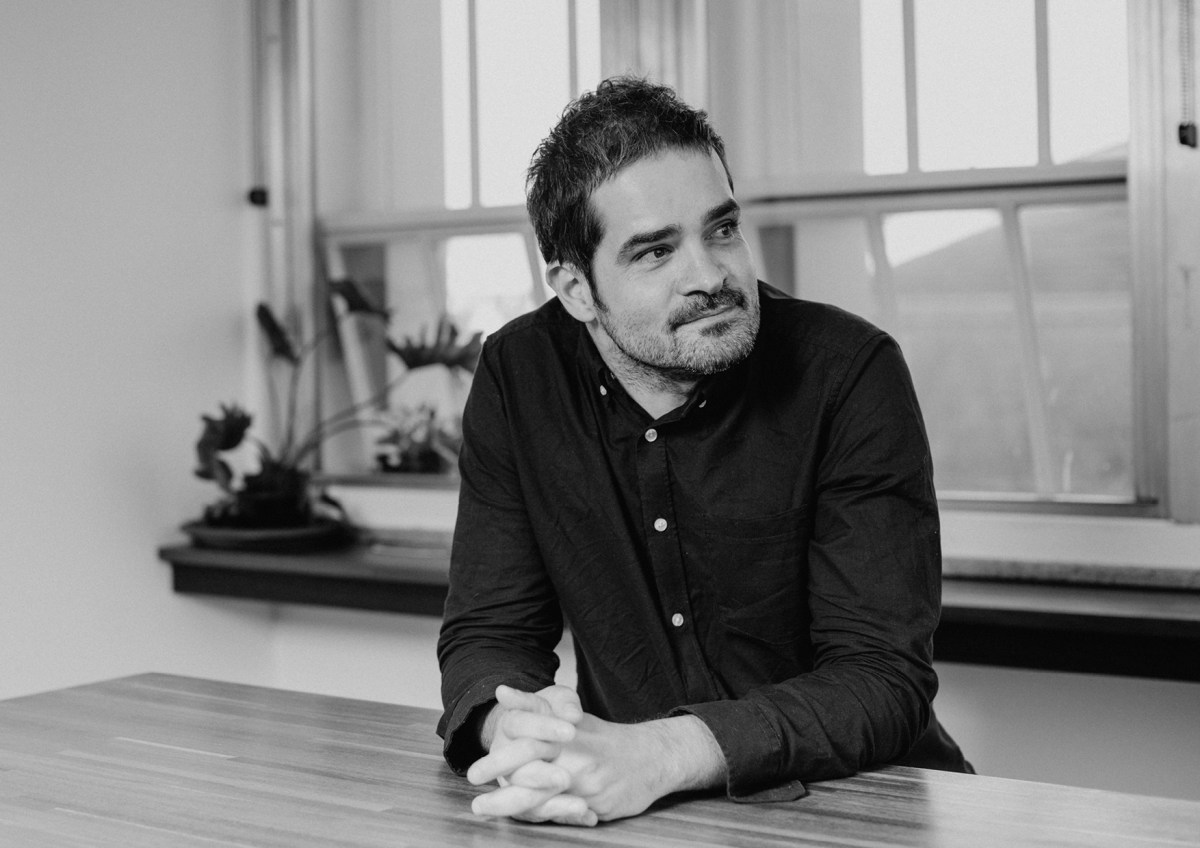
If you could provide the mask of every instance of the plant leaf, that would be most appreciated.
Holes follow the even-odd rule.
[[[428,327],[423,327],[417,339],[406,337],[401,345],[388,339],[388,349],[395,354],[411,369],[432,364],[443,364],[449,366],[458,366],[474,373],[482,347],[482,333],[477,331],[465,345],[458,345],[459,330],[448,316],[443,315],[436,326],[432,342],[426,342]]]
[[[235,404],[226,405],[222,404],[220,418],[201,415],[204,425],[196,446],[198,464],[194,474],[201,479],[213,480],[223,489],[228,490],[232,480],[232,474],[227,464],[219,458],[219,453],[234,449],[240,445],[252,422],[252,417]]]
[[[268,341],[273,355],[289,362],[295,366],[299,365],[300,357],[290,335],[265,303],[259,303],[256,309],[256,318]]]
[[[387,311],[376,304],[358,283],[352,279],[347,278],[342,280],[331,280],[328,284],[332,294],[342,297],[350,313],[360,313],[376,315],[385,319],[389,317]]]

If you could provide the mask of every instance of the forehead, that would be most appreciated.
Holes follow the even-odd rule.
[[[603,235],[600,248],[619,243],[632,234],[670,227],[686,228],[703,224],[706,212],[734,197],[725,170],[716,153],[690,150],[668,149],[640,159],[622,169],[599,185],[592,193],[590,201],[601,223]]]

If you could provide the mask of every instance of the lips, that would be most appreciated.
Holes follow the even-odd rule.
[[[746,296],[738,290],[725,287],[711,295],[701,294],[672,316],[670,324],[674,329],[689,323],[726,314],[736,309],[746,309]]]
[[[679,326],[707,319],[722,316],[734,310],[735,306],[724,306],[716,309],[700,313],[688,318],[682,322]]]

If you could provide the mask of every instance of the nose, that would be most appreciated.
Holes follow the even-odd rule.
[[[713,294],[723,288],[726,282],[727,274],[725,267],[713,256],[706,246],[702,245],[690,250],[690,259],[687,270],[683,280],[684,288],[683,294],[688,295],[701,293],[706,294]]]

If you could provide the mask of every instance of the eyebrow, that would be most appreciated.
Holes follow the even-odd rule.
[[[625,261],[642,246],[659,242],[678,235],[680,231],[680,227],[672,225],[655,230],[632,235],[622,244],[617,256],[618,261]]]
[[[618,261],[624,261],[641,247],[647,245],[656,243],[678,235],[681,228],[675,224],[659,229],[642,233],[637,233],[629,237],[622,245],[618,252]],[[703,219],[706,225],[726,216],[740,211],[740,206],[735,199],[731,198],[707,211]]]
[[[731,198],[712,208],[706,215],[704,219],[705,223],[711,223],[720,218],[740,212],[740,206],[735,199]]]

